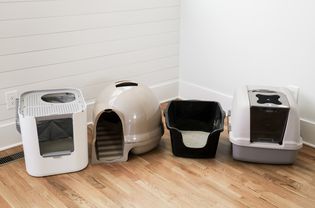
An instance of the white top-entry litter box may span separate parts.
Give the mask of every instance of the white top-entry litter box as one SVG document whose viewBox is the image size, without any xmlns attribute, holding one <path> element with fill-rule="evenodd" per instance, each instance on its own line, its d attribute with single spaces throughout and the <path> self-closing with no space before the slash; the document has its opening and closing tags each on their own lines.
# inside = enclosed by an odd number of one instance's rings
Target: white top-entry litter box
<svg viewBox="0 0 315 208">
<path fill-rule="evenodd" d="M 86 104 L 80 90 L 76 89 L 59 89 L 57 90 L 52 90 L 32 91 L 23 93 L 20 97 L 18 111 L 27 172 L 33 176 L 44 176 L 77 171 L 86 167 L 88 163 L 88 149 L 86 119 Z"/>
<path fill-rule="evenodd" d="M 252 162 L 279 164 L 290 164 L 294 162 L 298 151 L 302 146 L 302 139 L 300 136 L 300 119 L 297 104 L 289 90 L 285 88 L 276 87 L 243 86 L 237 90 L 234 96 L 231 113 L 229 137 L 232 144 L 233 155 L 234 159 Z"/>
</svg>

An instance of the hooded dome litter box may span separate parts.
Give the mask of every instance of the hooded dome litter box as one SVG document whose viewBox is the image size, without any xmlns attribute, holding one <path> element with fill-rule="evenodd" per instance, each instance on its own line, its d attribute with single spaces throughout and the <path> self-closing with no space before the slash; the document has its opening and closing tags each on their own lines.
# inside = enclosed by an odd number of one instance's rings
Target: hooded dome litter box
<svg viewBox="0 0 315 208">
<path fill-rule="evenodd" d="M 94 110 L 94 132 L 92 146 L 92 163 L 128 161 L 128 155 L 130 151 L 135 154 L 139 154 L 147 152 L 154 148 L 158 145 L 163 134 L 163 128 L 159 103 L 157 99 L 150 89 L 143 85 L 134 82 L 122 81 L 109 86 L 97 97 Z"/>
<path fill-rule="evenodd" d="M 266 87 L 245 86 L 238 89 L 234 95 L 231 114 L 231 118 L 229 122 L 230 129 L 229 134 L 230 140 L 232 144 L 232 151 L 234 159 L 252 162 L 278 164 L 290 164 L 294 162 L 298 151 L 302 146 L 302 139 L 300 136 L 300 123 L 297 105 L 290 92 L 286 88 Z"/>
</svg>

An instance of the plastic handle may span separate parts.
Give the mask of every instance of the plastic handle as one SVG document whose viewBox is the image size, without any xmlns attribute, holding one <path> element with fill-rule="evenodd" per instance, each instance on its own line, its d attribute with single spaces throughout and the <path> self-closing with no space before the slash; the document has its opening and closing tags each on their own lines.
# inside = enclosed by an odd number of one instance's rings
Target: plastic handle
<svg viewBox="0 0 315 208">
<path fill-rule="evenodd" d="M 138 83 L 134 82 L 132 82 L 126 81 L 128 82 L 123 82 L 116 84 L 116 88 L 123 87 L 134 86 L 138 86 Z"/>
</svg>

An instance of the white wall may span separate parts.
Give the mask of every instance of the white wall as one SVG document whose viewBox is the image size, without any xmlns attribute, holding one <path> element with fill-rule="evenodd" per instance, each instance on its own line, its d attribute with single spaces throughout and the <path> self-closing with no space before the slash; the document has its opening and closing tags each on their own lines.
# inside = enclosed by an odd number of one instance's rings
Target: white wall
<svg viewBox="0 0 315 208">
<path fill-rule="evenodd" d="M 92 1 L 84 0 L 25 0 L 14 1 L 0 0 L 0 136 L 0 150 L 16 144 L 20 142 L 20 137 L 15 130 L 14 125 L 15 109 L 7 110 L 5 103 L 5 92 L 15 90 L 19 93 L 29 90 L 51 88 L 75 87 L 82 89 L 85 98 L 88 102 L 92 101 L 103 88 L 110 82 L 125 79 L 131 79 L 142 82 L 152 87 L 155 92 L 161 100 L 177 96 L 179 20 L 180 0 L 96 0 Z"/>
<path fill-rule="evenodd" d="M 224 106 L 228 109 L 235 88 L 245 84 L 274 85 L 280 86 L 295 85 L 300 86 L 300 97 L 299 101 L 302 120 L 302 135 L 307 143 L 315 144 L 315 95 L 314 91 L 315 87 L 315 2 L 311 0 L 267 0 L 263 1 L 243 0 L 236 1 L 232 0 L 200 0 L 196 1 L 182 0 L 181 21 L 180 68 L 180 96 L 186 98 L 212 98 L 222 101 Z"/>
</svg>

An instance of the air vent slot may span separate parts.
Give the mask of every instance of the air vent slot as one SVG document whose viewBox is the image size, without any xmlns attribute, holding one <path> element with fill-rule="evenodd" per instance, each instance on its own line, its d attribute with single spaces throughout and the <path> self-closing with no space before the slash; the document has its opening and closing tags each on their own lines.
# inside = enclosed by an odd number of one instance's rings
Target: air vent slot
<svg viewBox="0 0 315 208">
<path fill-rule="evenodd" d="M 46 94 L 41 97 L 42 100 L 48 103 L 66 103 L 73 102 L 75 99 L 75 95 L 72 93 L 67 92 L 64 92 L 60 93 L 52 93 Z"/>
<path fill-rule="evenodd" d="M 20 159 L 24 157 L 24 153 L 22 152 L 19 152 L 6 156 L 0 158 L 0 166 L 14 161 Z"/>
</svg>

